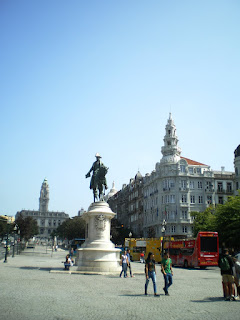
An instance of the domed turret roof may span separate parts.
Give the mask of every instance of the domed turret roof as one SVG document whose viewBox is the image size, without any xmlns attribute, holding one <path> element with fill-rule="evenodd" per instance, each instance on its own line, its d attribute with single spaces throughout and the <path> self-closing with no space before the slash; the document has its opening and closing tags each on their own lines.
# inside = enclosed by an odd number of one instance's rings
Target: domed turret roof
<svg viewBox="0 0 240 320">
<path fill-rule="evenodd" d="M 114 180 L 112 186 L 112 187 L 109 192 L 106 196 L 106 200 L 107 200 L 113 196 L 117 193 L 117 189 L 116 191 L 115 186 Z"/>
<path fill-rule="evenodd" d="M 135 177 L 135 180 L 142 180 L 143 177 L 142 176 L 140 172 L 141 171 L 138 171 Z"/>
</svg>

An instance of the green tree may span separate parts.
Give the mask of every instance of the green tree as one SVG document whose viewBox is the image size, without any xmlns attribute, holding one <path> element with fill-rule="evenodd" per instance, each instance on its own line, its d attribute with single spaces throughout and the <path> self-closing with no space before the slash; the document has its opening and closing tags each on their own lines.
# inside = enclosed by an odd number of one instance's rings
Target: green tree
<svg viewBox="0 0 240 320">
<path fill-rule="evenodd" d="M 125 226 L 119 222 L 119 221 L 115 218 L 111 220 L 111 241 L 115 244 L 120 245 L 124 245 L 125 239 L 125 238 L 129 238 L 129 233 L 132 231 L 128 228 L 125 228 Z M 134 237 L 134 234 L 132 234 L 132 237 Z"/>
<path fill-rule="evenodd" d="M 227 247 L 234 248 L 240 248 L 240 194 L 237 196 L 229 197 L 228 201 L 225 203 L 216 207 L 216 229 L 219 233 L 220 243 Z"/>
<path fill-rule="evenodd" d="M 155 238 L 156 234 L 154 227 L 150 226 L 152 227 L 149 227 L 147 233 L 148 231 L 148 238 Z"/>
<path fill-rule="evenodd" d="M 194 228 L 193 233 L 194 237 L 196 237 L 199 231 L 216 231 L 216 218 L 215 211 L 213 207 L 209 207 L 203 212 L 196 212 L 198 211 L 191 212 L 191 216 L 192 216 L 194 220 L 193 227 Z"/>
<path fill-rule="evenodd" d="M 34 218 L 30 217 L 26 217 L 24 218 L 21 214 L 15 221 L 15 222 L 18 226 L 20 230 L 20 235 L 22 240 L 23 238 L 26 242 L 27 241 L 31 238 L 39 233 L 39 229 L 37 223 L 37 222 Z"/>
<path fill-rule="evenodd" d="M 75 238 L 85 238 L 85 222 L 82 217 L 73 217 L 75 218 L 70 218 L 62 223 L 56 230 L 56 233 L 53 235 L 56 235 L 63 239 L 67 238 L 65 239 L 71 240 Z"/>
<path fill-rule="evenodd" d="M 2 240 L 5 235 L 7 231 L 7 225 L 6 221 L 0 220 L 0 236 Z"/>
<path fill-rule="evenodd" d="M 199 231 L 217 231 L 219 235 L 220 245 L 222 246 L 238 249 L 240 248 L 239 237 L 240 239 L 240 193 L 239 195 L 230 197 L 224 204 L 218 204 L 215 208 L 211 207 L 207 208 L 204 212 L 192 212 L 191 215 L 194 219 L 194 236 L 196 236 Z"/>
</svg>

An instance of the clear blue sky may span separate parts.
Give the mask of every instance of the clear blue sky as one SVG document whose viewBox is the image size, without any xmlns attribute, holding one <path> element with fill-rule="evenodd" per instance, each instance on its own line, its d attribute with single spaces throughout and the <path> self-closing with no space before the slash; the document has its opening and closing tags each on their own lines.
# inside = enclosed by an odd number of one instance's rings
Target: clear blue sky
<svg viewBox="0 0 240 320">
<path fill-rule="evenodd" d="M 50 187 L 50 210 L 63 210 L 71 216 L 75 216 L 81 207 L 87 209 L 93 199 L 89 186 L 90 179 L 84 179 L 95 158 L 95 153 L 99 152 L 105 165 L 109 167 L 107 178 L 110 188 L 114 179 L 117 190 L 140 170 L 143 175 L 155 169 L 155 163 L 161 159 L 161 147 L 170 110 L 176 125 L 182 156 L 210 165 L 212 169 L 219 170 L 224 165 L 226 170 L 233 171 L 233 152 L 240 142 L 239 126 L 240 112 L 239 104 L 240 46 L 240 4 L 239 0 L 165 1 L 123 0 L 119 1 L 43 0 L 0 0 L 0 133 L 1 150 L 0 165 L 0 214 L 14 215 L 21 209 L 38 209 L 40 189 L 43 179 L 47 177 Z"/>
</svg>

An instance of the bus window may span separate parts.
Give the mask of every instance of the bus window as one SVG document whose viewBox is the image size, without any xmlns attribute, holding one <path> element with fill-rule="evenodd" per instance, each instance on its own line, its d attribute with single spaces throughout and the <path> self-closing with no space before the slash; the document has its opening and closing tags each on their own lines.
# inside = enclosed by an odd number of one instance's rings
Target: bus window
<svg viewBox="0 0 240 320">
<path fill-rule="evenodd" d="M 179 248 L 175 249 L 177 248 L 169 248 L 169 253 L 170 257 L 172 255 L 179 255 L 180 251 L 180 249 Z"/>
<path fill-rule="evenodd" d="M 194 250 L 194 248 L 181 248 L 181 250 L 180 250 L 182 254 L 182 255 L 189 256 L 193 254 Z"/>
<path fill-rule="evenodd" d="M 200 237 L 200 251 L 203 252 L 217 252 L 217 237 Z"/>
</svg>

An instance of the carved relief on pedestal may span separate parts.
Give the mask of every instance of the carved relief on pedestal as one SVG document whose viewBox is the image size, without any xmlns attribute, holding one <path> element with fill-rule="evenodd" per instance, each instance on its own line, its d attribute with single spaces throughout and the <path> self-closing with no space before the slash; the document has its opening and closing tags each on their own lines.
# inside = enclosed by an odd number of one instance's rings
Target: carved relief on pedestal
<svg viewBox="0 0 240 320">
<path fill-rule="evenodd" d="M 100 231 L 104 231 L 106 227 L 106 217 L 105 219 L 104 215 L 101 214 L 95 217 L 95 225 L 96 229 Z"/>
</svg>

